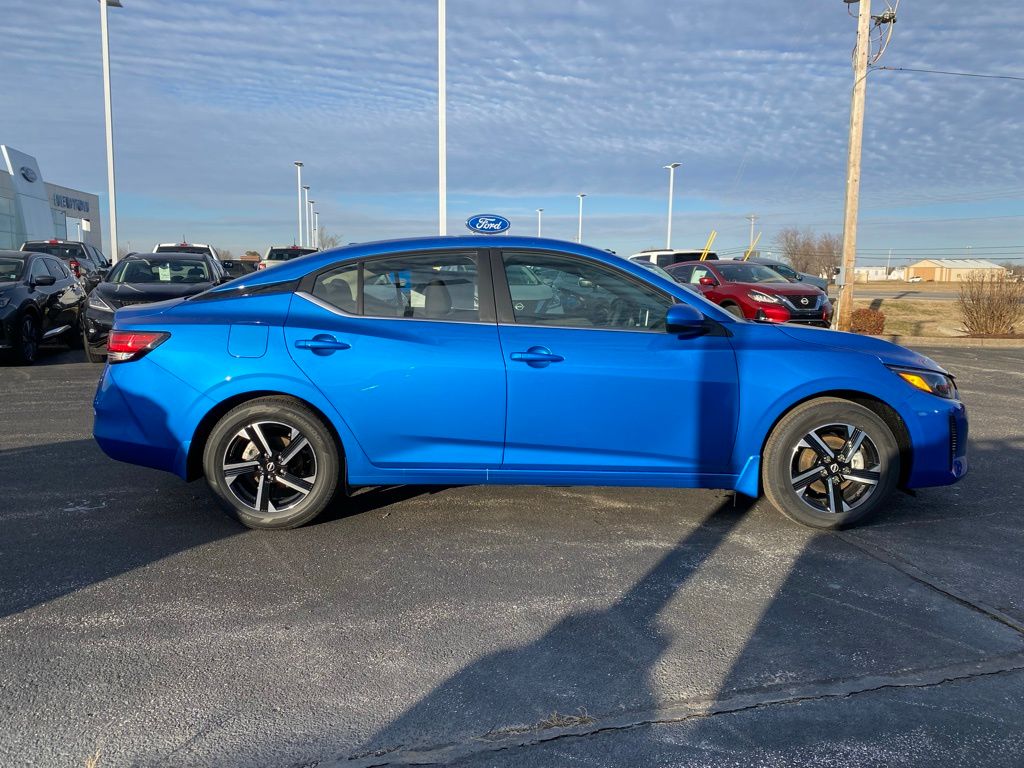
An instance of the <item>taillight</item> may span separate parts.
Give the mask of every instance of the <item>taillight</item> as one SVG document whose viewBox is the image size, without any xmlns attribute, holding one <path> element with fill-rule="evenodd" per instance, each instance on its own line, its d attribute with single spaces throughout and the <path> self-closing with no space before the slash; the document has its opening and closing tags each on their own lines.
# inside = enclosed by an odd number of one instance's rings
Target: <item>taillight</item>
<svg viewBox="0 0 1024 768">
<path fill-rule="evenodd" d="M 72 259 L 69 263 L 71 269 L 76 278 L 80 278 L 81 274 L 80 263 L 76 260 Z"/>
<path fill-rule="evenodd" d="M 256 269 L 258 270 L 262 270 L 266 268 L 266 264 L 262 262 L 260 262 L 259 264 L 258 262 Z"/>
<path fill-rule="evenodd" d="M 136 331 L 112 330 L 109 334 L 107 343 L 108 361 L 112 364 L 137 360 L 161 344 L 170 337 L 170 333 L 155 331 Z"/>
</svg>

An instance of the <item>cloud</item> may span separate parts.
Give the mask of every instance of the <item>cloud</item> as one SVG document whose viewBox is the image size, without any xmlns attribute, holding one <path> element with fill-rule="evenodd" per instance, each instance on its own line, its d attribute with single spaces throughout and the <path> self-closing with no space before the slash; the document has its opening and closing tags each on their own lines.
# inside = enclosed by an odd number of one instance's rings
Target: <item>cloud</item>
<svg viewBox="0 0 1024 768">
<path fill-rule="evenodd" d="M 745 212 L 758 210 L 767 232 L 792 224 L 839 228 L 843 195 L 854 23 L 840 3 L 666 3 L 662 0 L 477 3 L 449 0 L 449 186 L 457 217 L 494 201 L 527 217 L 541 204 L 572 236 L 576 191 L 588 191 L 589 230 L 620 251 L 659 242 L 667 181 L 661 165 L 678 160 L 678 237 L 701 242 L 714 225 L 732 245 L 746 241 Z M 110 12 L 122 230 L 135 238 L 156 240 L 205 227 L 236 250 L 291 238 L 293 160 L 302 159 L 325 221 L 343 229 L 345 240 L 431 232 L 436 204 L 436 10 L 432 2 L 225 0 L 216 3 L 131 1 Z M 900 207 L 984 199 L 1021 202 L 1024 186 L 1017 178 L 1024 142 L 1021 84 L 875 71 L 870 77 L 863 176 L 866 224 L 873 210 L 898 219 Z M 36 155 L 49 178 L 88 190 L 105 189 L 97 12 L 90 3 L 61 5 L 60 14 L 37 2 L 5 10 L 6 39 L 32 42 L 0 51 L 8 106 L 0 139 Z M 1006 0 L 971 9 L 950 1 L 903 5 L 886 65 L 1010 72 L 1024 72 L 1024 54 L 1016 43 L 1024 8 Z M 865 227 L 864 238 L 932 237 L 927 226 Z M 960 239 L 984 237 L 984 226 L 964 222 Z"/>
</svg>

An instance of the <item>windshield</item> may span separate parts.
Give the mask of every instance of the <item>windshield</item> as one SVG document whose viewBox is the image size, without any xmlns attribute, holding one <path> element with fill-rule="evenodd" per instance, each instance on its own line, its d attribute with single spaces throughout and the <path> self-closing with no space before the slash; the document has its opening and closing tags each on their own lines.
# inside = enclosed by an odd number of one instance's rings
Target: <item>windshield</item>
<svg viewBox="0 0 1024 768">
<path fill-rule="evenodd" d="M 790 280 L 799 280 L 799 273 L 787 265 L 781 264 L 771 264 L 767 266 Z"/>
<path fill-rule="evenodd" d="M 20 258 L 2 257 L 0 260 L 0 282 L 11 282 L 19 280 L 24 266 L 25 260 Z"/>
<path fill-rule="evenodd" d="M 84 251 L 82 246 L 77 244 L 27 243 L 22 250 L 38 253 L 46 254 L 58 257 L 64 260 L 77 259 L 81 258 Z"/>
<path fill-rule="evenodd" d="M 726 282 L 739 283 L 787 283 L 788 281 L 778 273 L 767 267 L 757 264 L 741 262 L 730 264 L 719 262 L 715 266 Z"/>
<path fill-rule="evenodd" d="M 119 262 L 111 272 L 107 280 L 112 283 L 193 283 L 212 282 L 207 265 L 204 260 L 189 260 L 131 259 Z"/>
<path fill-rule="evenodd" d="M 158 246 L 154 253 L 182 253 L 193 254 L 212 255 L 209 246 L 197 246 L 176 245 L 172 246 Z"/>
</svg>

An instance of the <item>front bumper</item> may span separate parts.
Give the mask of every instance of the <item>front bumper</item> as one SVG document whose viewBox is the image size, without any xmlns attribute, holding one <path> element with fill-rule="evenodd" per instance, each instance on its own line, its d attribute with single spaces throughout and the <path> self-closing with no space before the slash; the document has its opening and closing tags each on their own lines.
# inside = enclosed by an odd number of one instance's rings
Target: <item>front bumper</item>
<svg viewBox="0 0 1024 768">
<path fill-rule="evenodd" d="M 84 326 L 86 343 L 95 354 L 105 354 L 108 337 L 114 323 L 114 313 L 94 309 L 90 307 L 86 310 Z"/>
<path fill-rule="evenodd" d="M 907 489 L 954 484 L 968 473 L 968 441 L 969 425 L 965 406 L 960 401 L 946 401 L 924 392 L 914 395 L 908 403 L 913 411 L 913 418 L 904 418 L 910 435 L 912 452 L 912 462 L 905 484 Z"/>
</svg>

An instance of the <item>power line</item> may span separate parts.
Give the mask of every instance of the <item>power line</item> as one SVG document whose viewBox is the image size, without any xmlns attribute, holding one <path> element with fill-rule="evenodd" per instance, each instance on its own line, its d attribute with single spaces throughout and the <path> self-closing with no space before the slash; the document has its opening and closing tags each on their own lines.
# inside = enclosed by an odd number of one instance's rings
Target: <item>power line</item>
<svg viewBox="0 0 1024 768">
<path fill-rule="evenodd" d="M 1001 75 L 937 70 L 900 67 L 895 67 L 882 66 L 878 67 L 873 67 L 873 70 L 880 70 L 935 74 L 976 78 L 1012 80 L 1015 81 L 1024 81 L 1024 76 Z"/>
</svg>

